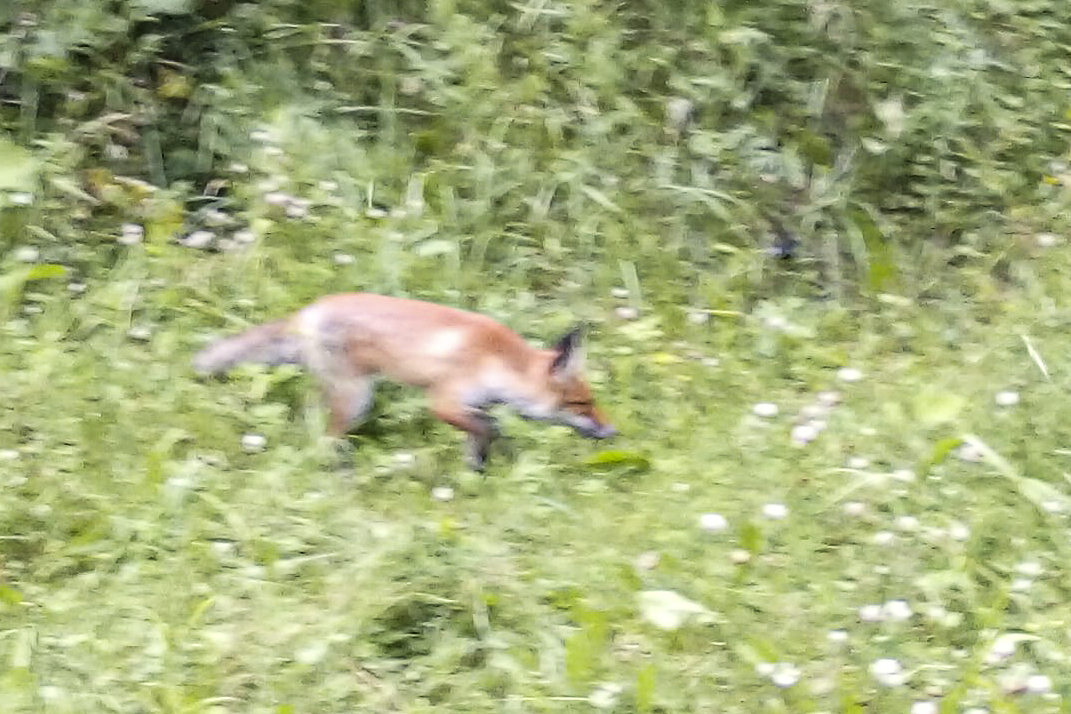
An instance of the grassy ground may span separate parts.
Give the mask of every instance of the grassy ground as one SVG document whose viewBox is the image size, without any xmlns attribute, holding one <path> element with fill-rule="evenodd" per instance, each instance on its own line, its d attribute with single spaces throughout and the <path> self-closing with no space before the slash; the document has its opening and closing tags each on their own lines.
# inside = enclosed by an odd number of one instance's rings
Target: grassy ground
<svg viewBox="0 0 1071 714">
<path fill-rule="evenodd" d="M 721 3 L 259 2 L 60 0 L 0 6 L 0 712 L 233 712 L 913 712 L 1064 712 L 1071 692 L 1069 589 L 1069 325 L 1067 4 L 1032 0 L 1013 13 L 1000 3 Z M 544 343 L 583 319 L 597 399 L 621 432 L 613 444 L 587 442 L 565 429 L 503 417 L 513 445 L 494 454 L 486 476 L 464 469 L 460 436 L 429 417 L 417 392 L 383 384 L 372 417 L 343 452 L 322 439 L 323 415 L 308 378 L 293 370 L 240 369 L 227 380 L 195 380 L 188 359 L 210 337 L 279 316 L 324 293 L 356 288 L 479 309 Z M 795 248 L 785 261 L 770 255 L 770 245 Z"/>
<path fill-rule="evenodd" d="M 0 444 L 4 465 L 0 690 L 7 711 L 587 711 L 906 711 L 915 700 L 941 702 L 941 711 L 1062 711 L 1068 671 L 1066 419 L 1066 246 L 1060 243 L 1019 262 L 1015 289 L 966 273 L 931 305 L 887 298 L 860 309 L 787 297 L 759 303 L 750 315 L 714 314 L 705 323 L 668 305 L 622 320 L 613 313 L 621 297 L 591 295 L 584 316 L 597 318 L 589 351 L 597 392 L 622 433 L 608 453 L 562 429 L 508 420 L 515 454 L 498 454 L 486 477 L 464 471 L 457 435 L 426 417 L 419 395 L 397 387 L 382 389 L 373 421 L 353 438 L 354 452 L 342 457 L 318 441 L 322 418 L 304 377 L 250 369 L 223 383 L 193 380 L 186 360 L 205 336 L 242 316 L 266 318 L 294 302 L 268 278 L 274 250 L 264 245 L 192 260 L 180 252 L 154 257 L 134 245 L 106 281 L 75 295 L 61 289 L 29 294 L 31 313 L 5 321 L 0 367 L 5 383 Z M 580 298 L 571 294 L 537 302 L 495 291 L 479 298 L 495 314 L 533 337 L 554 335 Z M 899 662 L 903 681 L 887 687 L 874 662 Z M 344 283 L 352 266 L 338 265 L 309 294 Z M 263 435 L 263 450 L 242 448 L 244 434 Z M 778 406 L 773 417 L 754 414 L 758 402 Z M 1018 404 L 997 405 L 1002 390 L 1018 394 Z M 818 419 L 816 432 L 792 430 Z"/>
</svg>

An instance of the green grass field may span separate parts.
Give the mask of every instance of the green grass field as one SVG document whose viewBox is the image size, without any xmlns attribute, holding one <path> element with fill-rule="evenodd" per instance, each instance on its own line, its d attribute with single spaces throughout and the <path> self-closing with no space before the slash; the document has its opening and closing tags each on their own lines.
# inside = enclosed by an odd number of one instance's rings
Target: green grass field
<svg viewBox="0 0 1071 714">
<path fill-rule="evenodd" d="M 869 9 L 842 3 L 482 3 L 245 3 L 144 0 L 125 9 L 58 0 L 33 8 L 0 8 L 0 713 L 701 712 L 1041 714 L 1071 709 L 1071 404 L 1067 49 L 1071 9 L 1039 0 L 1012 14 L 1000 3 L 907 4 Z M 196 379 L 189 359 L 208 339 L 286 314 L 321 294 L 349 289 L 410 296 L 485 312 L 543 345 L 577 322 L 588 323 L 588 368 L 599 402 L 621 433 L 609 444 L 502 414 L 508 435 L 482 476 L 465 468 L 461 435 L 431 418 L 418 391 L 383 383 L 370 419 L 341 446 L 326 439 L 317 389 L 299 370 L 242 367 L 223 380 Z M 769 254 L 779 222 L 800 244 L 788 260 Z"/>
<path fill-rule="evenodd" d="M 642 308 L 636 321 L 613 318 L 614 297 L 591 296 L 585 313 L 602 317 L 592 329 L 589 358 L 600 398 L 622 432 L 608 451 L 565 430 L 506 418 L 514 453 L 498 453 L 485 477 L 464 470 L 458 435 L 427 417 L 419 394 L 383 387 L 372 420 L 353 437 L 353 453 L 343 454 L 320 441 L 322 415 L 307 379 L 291 371 L 243 370 L 227 382 L 198 382 L 188 367 L 188 355 L 228 314 L 272 315 L 282 301 L 259 289 L 271 251 L 256 244 L 238 253 L 192 259 L 178 252 L 150 261 L 141 246 L 130 249 L 111 278 L 72 297 L 59 290 L 27 295 L 32 317 L 11 317 L 4 325 L 3 491 L 3 696 L 6 711 L 585 711 L 906 711 L 913 701 L 941 702 L 941 711 L 1061 711 L 1069 648 L 1067 610 L 1067 342 L 1061 297 L 1070 285 L 1063 243 L 1022 264 L 1027 286 L 926 305 L 890 301 L 854 311 L 829 303 L 769 299 L 750 315 L 681 323 L 678 307 Z M 495 314 L 532 336 L 552 334 L 575 298 L 561 297 L 527 308 L 503 298 Z M 903 683 L 884 687 L 870 670 L 882 658 L 900 662 Z M 214 283 L 244 273 L 239 297 L 216 296 Z M 754 414 L 759 402 L 778 406 L 774 417 Z M 1020 396 L 1015 405 L 996 404 L 1003 390 Z M 241 441 L 245 434 L 263 435 L 263 449 Z"/>
</svg>

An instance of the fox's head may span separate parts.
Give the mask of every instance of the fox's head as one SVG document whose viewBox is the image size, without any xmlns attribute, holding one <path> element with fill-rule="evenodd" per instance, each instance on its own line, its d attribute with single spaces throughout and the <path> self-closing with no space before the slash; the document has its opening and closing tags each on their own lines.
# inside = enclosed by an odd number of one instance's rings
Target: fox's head
<svg viewBox="0 0 1071 714">
<path fill-rule="evenodd" d="M 554 400 L 551 406 L 552 418 L 572 427 L 585 436 L 599 439 L 612 437 L 617 432 L 595 406 L 590 387 L 583 376 L 584 360 L 582 341 L 582 329 L 578 327 L 563 336 L 550 351 L 549 378 Z"/>
</svg>

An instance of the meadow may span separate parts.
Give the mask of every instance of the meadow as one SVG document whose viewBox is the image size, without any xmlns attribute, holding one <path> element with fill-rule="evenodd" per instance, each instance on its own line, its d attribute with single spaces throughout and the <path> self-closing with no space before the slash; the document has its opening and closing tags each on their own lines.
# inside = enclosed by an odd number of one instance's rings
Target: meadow
<svg viewBox="0 0 1071 714">
<path fill-rule="evenodd" d="M 342 2 L 142 0 L 124 5 L 57 0 L 0 7 L 0 712 L 564 712 L 1039 713 L 1068 711 L 1071 683 L 1071 443 L 1068 226 L 1071 9 L 1056 0 L 908 2 L 877 8 L 855 2 Z M 417 390 L 382 384 L 370 419 L 341 446 L 326 439 L 318 392 L 299 369 L 242 367 L 223 380 L 197 379 L 189 358 L 211 338 L 286 314 L 322 294 L 353 289 L 409 296 L 485 312 L 543 345 L 578 322 L 587 324 L 587 362 L 597 399 L 620 433 L 608 444 L 502 414 L 508 439 L 481 475 L 466 469 L 459 434 L 432 418 Z"/>
</svg>

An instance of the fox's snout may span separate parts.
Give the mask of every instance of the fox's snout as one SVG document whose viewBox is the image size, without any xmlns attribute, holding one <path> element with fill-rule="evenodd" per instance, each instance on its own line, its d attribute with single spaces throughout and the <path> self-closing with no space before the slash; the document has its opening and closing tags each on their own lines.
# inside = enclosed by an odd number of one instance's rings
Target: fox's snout
<svg viewBox="0 0 1071 714">
<path fill-rule="evenodd" d="M 616 428 L 600 417 L 590 416 L 586 416 L 577 421 L 573 421 L 574 428 L 585 437 L 596 439 L 609 439 L 617 434 Z"/>
<path fill-rule="evenodd" d="M 601 424 L 590 430 L 584 435 L 597 439 L 608 439 L 618 434 L 615 428 L 609 424 Z"/>
</svg>

